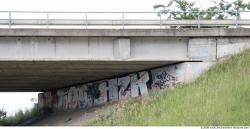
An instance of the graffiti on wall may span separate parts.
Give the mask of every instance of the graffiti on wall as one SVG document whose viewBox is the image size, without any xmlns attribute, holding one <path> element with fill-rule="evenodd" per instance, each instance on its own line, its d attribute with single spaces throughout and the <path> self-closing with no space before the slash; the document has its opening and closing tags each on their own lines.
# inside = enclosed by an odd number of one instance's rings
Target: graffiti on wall
<svg viewBox="0 0 250 129">
<path fill-rule="evenodd" d="M 172 80 L 175 80 L 175 77 L 169 74 L 168 72 L 164 71 L 163 72 L 156 74 L 155 82 L 155 86 L 156 85 L 162 88 L 164 86 L 168 86 Z"/>
<path fill-rule="evenodd" d="M 68 109 L 70 110 L 75 109 L 78 105 L 78 92 L 76 88 L 77 87 L 71 87 L 68 92 L 68 100 L 67 98 L 68 102 Z"/>
<path fill-rule="evenodd" d="M 79 86 L 78 89 L 78 108 L 82 109 L 88 107 L 89 103 L 88 101 L 87 90 L 87 86 L 85 85 L 81 85 L 83 86 Z"/>
<path fill-rule="evenodd" d="M 41 94 L 39 98 L 39 102 L 41 102 L 40 106 L 47 106 L 52 107 L 57 109 L 55 110 L 70 110 L 78 108 L 85 108 L 106 103 L 107 102 L 117 101 L 129 97 L 133 97 L 144 96 L 148 95 L 148 87 L 159 87 L 161 89 L 168 86 L 176 80 L 176 77 L 174 76 L 174 72 L 168 69 L 161 69 L 156 71 L 150 70 L 152 71 L 146 71 L 135 73 L 122 77 L 105 80 L 100 81 L 72 87 L 68 88 L 61 89 L 51 92 L 46 92 Z M 147 86 L 147 82 L 152 79 L 153 85 Z"/>
<path fill-rule="evenodd" d="M 139 78 L 138 80 L 138 76 L 137 74 L 133 74 L 131 77 L 131 97 L 144 96 L 148 94 L 147 84 L 146 86 L 147 81 L 149 81 L 149 76 L 148 72 L 144 71 L 145 72 L 139 72 Z"/>
<path fill-rule="evenodd" d="M 105 82 L 100 82 L 98 85 L 99 92 L 97 96 L 95 97 L 94 104 L 95 105 L 103 104 L 103 103 L 107 102 L 107 82 L 103 81 Z"/>
<path fill-rule="evenodd" d="M 176 69 L 178 68 L 172 66 L 165 68 L 161 68 L 153 70 L 152 70 L 153 86 L 152 84 L 153 89 L 162 89 L 167 88 L 173 85 L 175 85 L 175 83 L 177 79 L 176 74 Z"/>
<path fill-rule="evenodd" d="M 118 89 L 119 99 L 123 99 L 131 95 L 130 90 L 131 92 L 130 80 L 130 76 L 126 76 L 124 77 L 118 78 L 118 86 L 117 84 Z"/>
<path fill-rule="evenodd" d="M 109 92 L 108 99 L 110 101 L 118 101 L 119 100 L 118 85 L 118 79 L 116 78 L 114 79 L 112 79 L 108 80 L 108 94 Z"/>
<path fill-rule="evenodd" d="M 58 98 L 57 101 L 57 109 L 60 110 L 67 110 L 68 108 L 68 90 L 66 89 L 60 89 L 58 90 L 57 90 L 56 94 Z"/>
<path fill-rule="evenodd" d="M 57 97 L 56 92 L 53 91 L 51 94 L 51 97 L 52 101 L 51 99 L 52 107 L 55 109 L 59 108 L 58 107 L 58 95 Z"/>
<path fill-rule="evenodd" d="M 143 72 L 139 72 L 140 79 L 138 80 L 140 84 L 139 85 L 140 94 L 143 96 L 148 95 L 147 83 L 149 80 L 149 73 L 145 71 Z"/>
</svg>

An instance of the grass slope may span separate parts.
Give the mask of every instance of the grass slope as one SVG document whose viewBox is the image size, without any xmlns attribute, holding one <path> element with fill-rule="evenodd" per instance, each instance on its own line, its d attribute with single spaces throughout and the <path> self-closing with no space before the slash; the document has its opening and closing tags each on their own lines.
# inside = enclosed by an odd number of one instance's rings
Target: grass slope
<svg viewBox="0 0 250 129">
<path fill-rule="evenodd" d="M 173 90 L 165 90 L 162 94 L 152 93 L 149 97 L 129 100 L 123 102 L 107 114 L 102 116 L 99 116 L 97 120 L 90 122 L 90 125 L 172 125 L 183 126 L 181 125 L 189 126 L 222 125 L 226 126 L 227 125 L 250 125 L 250 50 L 248 50 L 243 53 L 226 60 L 216 65 L 206 73 L 194 82 L 183 86 Z"/>
</svg>

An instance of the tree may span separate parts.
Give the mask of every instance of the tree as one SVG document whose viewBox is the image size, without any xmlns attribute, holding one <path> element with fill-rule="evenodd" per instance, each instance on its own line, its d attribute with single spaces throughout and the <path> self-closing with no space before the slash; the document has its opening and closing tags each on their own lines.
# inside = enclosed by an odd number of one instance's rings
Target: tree
<svg viewBox="0 0 250 129">
<path fill-rule="evenodd" d="M 4 109 L 0 109 L 0 120 L 4 119 L 5 118 L 6 118 L 7 113 Z"/>
<path fill-rule="evenodd" d="M 185 19 L 208 19 L 206 20 L 213 19 L 225 19 L 234 17 L 238 19 L 240 19 L 241 13 L 240 15 L 240 11 L 249 10 L 250 10 L 250 2 L 246 3 L 243 2 L 243 0 L 235 0 L 235 1 L 231 3 L 224 1 L 226 0 L 213 1 L 214 5 L 211 6 L 204 10 L 194 6 L 195 4 L 195 2 L 188 2 L 185 0 L 172 0 L 166 5 L 156 5 L 152 7 L 155 9 L 157 9 L 161 8 L 161 10 L 156 14 L 160 15 L 164 14 L 168 15 L 168 19 L 174 19 L 178 20 Z"/>
<path fill-rule="evenodd" d="M 198 14 L 199 8 L 194 7 L 195 2 L 188 2 L 184 0 L 171 0 L 166 6 L 164 5 L 156 5 L 152 7 L 155 9 L 162 8 L 158 13 L 158 15 L 164 14 L 168 14 L 169 12 L 169 19 L 179 19 L 177 20 L 184 19 L 193 19 L 197 18 Z"/>
<path fill-rule="evenodd" d="M 242 15 L 238 12 L 247 10 L 247 8 L 250 3 L 244 3 L 243 0 L 235 0 L 235 1 L 231 3 L 224 1 L 226 0 L 221 0 L 218 2 L 214 1 L 214 5 L 213 6 L 208 8 L 206 11 L 216 11 L 209 17 L 206 18 L 209 19 L 207 18 L 213 19 L 211 18 L 218 19 L 226 19 L 232 17 L 236 17 L 234 18 L 240 19 L 240 15 Z M 217 12 L 219 13 L 216 13 Z"/>
</svg>

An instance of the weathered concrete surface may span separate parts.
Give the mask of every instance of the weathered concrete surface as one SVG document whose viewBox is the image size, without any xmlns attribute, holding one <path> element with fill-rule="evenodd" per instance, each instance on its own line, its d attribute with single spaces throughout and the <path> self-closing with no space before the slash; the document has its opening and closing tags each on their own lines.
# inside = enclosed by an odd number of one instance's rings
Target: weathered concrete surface
<svg viewBox="0 0 250 129">
<path fill-rule="evenodd" d="M 110 37 L 34 37 L 0 37 L 0 61 L 6 60 L 9 61 L 17 60 L 22 61 L 34 61 L 38 60 L 47 61 L 68 61 L 72 60 L 81 61 L 118 61 L 122 60 L 139 61 L 155 61 L 188 60 L 187 46 L 188 46 L 188 38 L 160 37 L 142 37 L 126 39 L 122 38 Z"/>
<path fill-rule="evenodd" d="M 114 43 L 114 51 L 113 49 L 114 53 L 114 57 L 118 59 L 129 59 L 131 57 L 131 53 L 130 48 L 131 48 L 130 46 L 131 42 L 130 44 L 130 39 L 128 38 L 119 38 L 115 40 Z"/>
<path fill-rule="evenodd" d="M 217 28 L 205 29 L 199 28 L 201 29 L 124 29 L 126 30 L 120 29 L 87 29 L 89 30 L 81 29 L 0 29 L 0 36 L 61 36 L 66 37 L 79 36 L 110 37 L 145 37 L 149 36 L 154 37 L 186 37 L 239 37 L 250 36 L 250 28 L 243 28 L 231 29 Z"/>
<path fill-rule="evenodd" d="M 250 48 L 250 38 L 246 37 L 241 37 L 243 38 L 219 38 L 217 41 L 217 58 L 221 58 L 227 56 L 228 56 L 239 53 L 246 49 Z"/>
<path fill-rule="evenodd" d="M 204 61 L 214 61 L 218 58 L 216 58 L 217 51 L 216 53 L 217 49 L 217 42 L 216 44 L 217 39 L 215 38 L 193 38 L 189 39 L 189 45 L 188 50 L 189 58 L 196 59 L 202 59 Z"/>
<path fill-rule="evenodd" d="M 151 60 L 178 59 L 183 59 L 188 58 L 188 38 L 183 38 L 177 37 L 173 38 L 167 37 L 141 37 L 137 38 L 131 38 L 131 57 L 132 59 L 141 60 L 141 59 L 146 60 Z"/>
</svg>

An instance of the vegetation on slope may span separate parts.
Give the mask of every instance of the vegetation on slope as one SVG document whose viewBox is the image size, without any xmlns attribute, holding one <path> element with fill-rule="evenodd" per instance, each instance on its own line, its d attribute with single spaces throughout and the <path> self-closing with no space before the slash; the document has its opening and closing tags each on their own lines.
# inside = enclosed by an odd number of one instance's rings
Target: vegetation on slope
<svg viewBox="0 0 250 129">
<path fill-rule="evenodd" d="M 115 108 L 107 114 L 99 117 L 97 120 L 91 122 L 90 125 L 175 125 L 179 126 L 183 125 L 187 126 L 192 125 L 192 126 L 221 125 L 236 125 L 250 125 L 250 50 L 248 50 L 243 53 L 232 57 L 216 65 L 206 73 L 194 82 L 189 84 L 184 85 L 174 90 L 167 90 L 160 94 L 154 93 L 146 98 L 132 99 L 121 103 Z"/>
<path fill-rule="evenodd" d="M 32 108 L 32 109 L 24 111 L 22 110 L 20 110 L 17 112 L 12 116 L 6 116 L 6 113 L 4 116 L 0 117 L 0 126 L 15 126 L 23 123 L 28 120 L 33 118 L 34 117 L 39 115 L 39 113 L 36 108 Z"/>
</svg>

